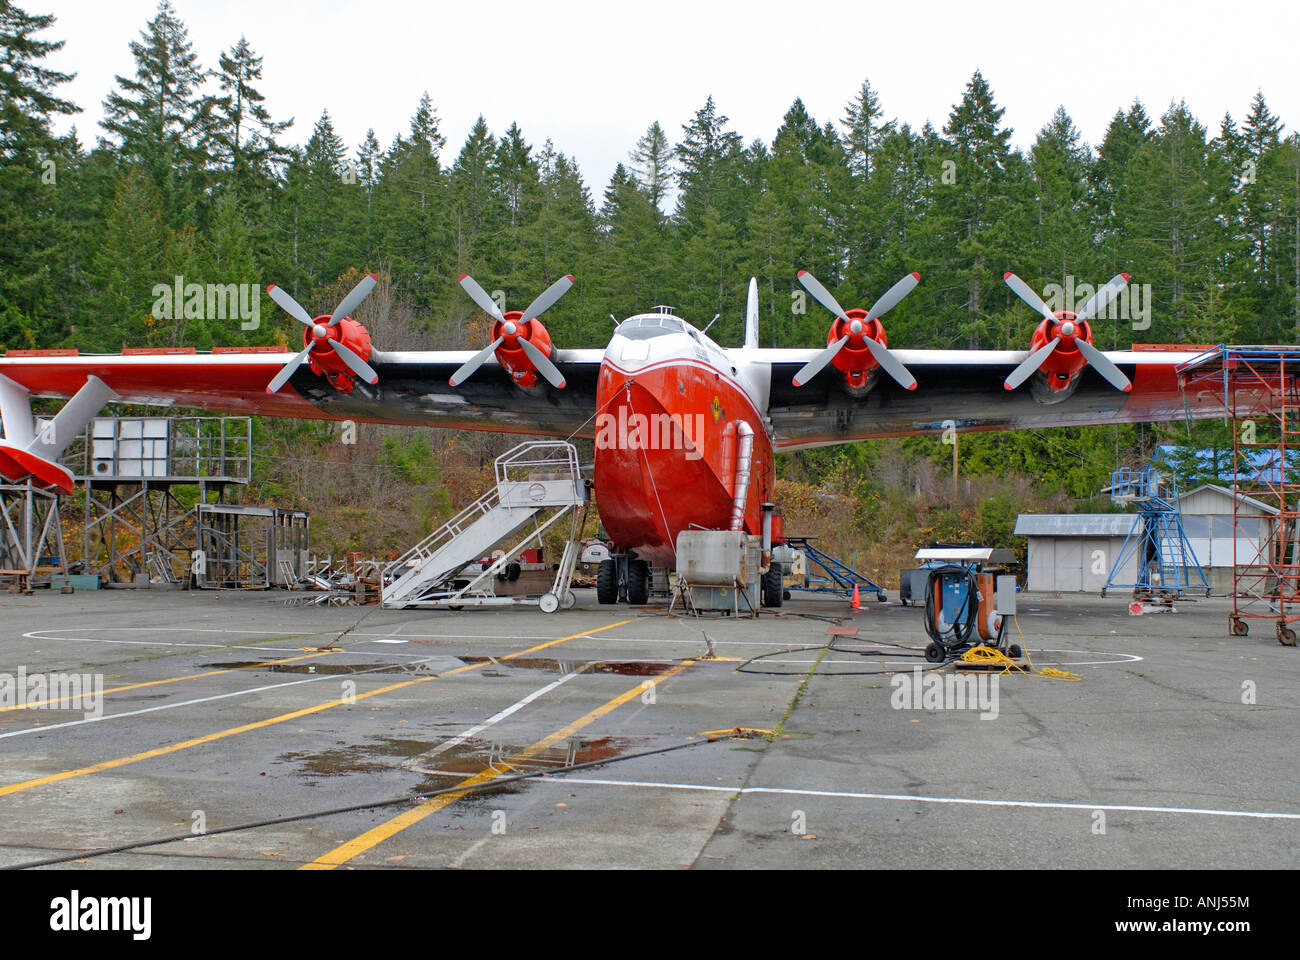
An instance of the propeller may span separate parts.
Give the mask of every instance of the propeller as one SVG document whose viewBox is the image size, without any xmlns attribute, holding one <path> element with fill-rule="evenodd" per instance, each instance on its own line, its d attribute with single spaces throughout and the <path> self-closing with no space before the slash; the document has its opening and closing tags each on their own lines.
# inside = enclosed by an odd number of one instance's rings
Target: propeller
<svg viewBox="0 0 1300 960">
<path fill-rule="evenodd" d="M 294 356 L 269 383 L 266 389 L 269 394 L 277 393 L 312 352 L 323 344 L 327 344 L 350 370 L 364 381 L 372 385 L 378 381 L 378 374 L 352 349 L 340 340 L 336 331 L 338 324 L 355 310 L 377 284 L 377 274 L 372 273 L 366 275 L 341 301 L 326 322 L 317 322 L 287 291 L 273 284 L 267 287 L 268 295 L 291 317 L 311 330 L 311 341 L 304 350 Z"/>
<path fill-rule="evenodd" d="M 574 282 L 572 274 L 562 277 L 540 294 L 517 319 L 507 319 L 490 295 L 469 274 L 460 276 L 460 285 L 477 305 L 500 325 L 500 335 L 484 349 L 475 354 L 452 374 L 449 380 L 451 386 L 462 384 L 491 356 L 504 344 L 513 340 L 540 374 L 559 390 L 566 385 L 565 377 L 546 355 L 525 336 L 522 328 L 552 306 L 567 292 Z"/>
<path fill-rule="evenodd" d="M 1087 362 L 1105 379 L 1120 391 L 1131 391 L 1132 383 L 1110 360 L 1089 341 L 1084 324 L 1108 305 L 1128 283 L 1130 275 L 1122 273 L 1115 276 L 1091 296 L 1072 319 L 1058 318 L 1031 287 L 1012 272 L 1004 274 L 1004 281 L 1014 293 L 1035 310 L 1051 325 L 1056 324 L 1054 337 L 1014 369 L 1004 382 L 1005 389 L 1014 390 L 1032 375 L 1063 342 L 1068 342 L 1077 348 Z"/>
<path fill-rule="evenodd" d="M 806 384 L 828 364 L 852 338 L 860 339 L 880 366 L 899 384 L 909 390 L 916 389 L 916 380 L 890 350 L 878 341 L 866 334 L 866 326 L 897 305 L 919 283 L 920 273 L 908 274 L 894 285 L 873 304 L 864 319 L 851 319 L 826 287 L 806 270 L 799 270 L 798 280 L 816 300 L 842 320 L 848 332 L 826 348 L 798 371 L 793 380 L 795 386 Z"/>
</svg>

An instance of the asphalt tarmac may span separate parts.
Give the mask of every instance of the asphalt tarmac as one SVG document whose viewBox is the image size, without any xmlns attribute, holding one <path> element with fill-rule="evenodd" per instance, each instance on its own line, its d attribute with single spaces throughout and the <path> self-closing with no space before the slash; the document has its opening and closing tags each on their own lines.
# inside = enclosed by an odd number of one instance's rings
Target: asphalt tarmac
<svg viewBox="0 0 1300 960">
<path fill-rule="evenodd" d="M 143 590 L 0 595 L 0 867 L 67 857 L 48 869 L 771 868 L 1294 868 L 1300 858 L 1300 764 L 1293 743 L 1300 689 L 1300 649 L 1278 645 L 1270 623 L 1256 620 L 1247 638 L 1227 635 L 1228 600 L 1180 603 L 1175 613 L 1131 616 L 1124 598 L 1020 596 L 1018 626 L 1036 669 L 1054 668 L 1079 678 L 927 670 L 920 610 L 870 601 L 854 614 L 842 598 L 802 595 L 756 620 L 669 616 L 666 607 L 602 607 L 580 589 L 577 608 L 545 616 L 534 607 L 448 612 L 291 605 L 285 592 L 173 592 Z M 31 677 L 87 676 L 80 700 L 52 702 Z M 165 843 L 106 855 L 96 850 L 182 836 Z M 218 832 L 291 816 L 290 822 Z"/>
</svg>

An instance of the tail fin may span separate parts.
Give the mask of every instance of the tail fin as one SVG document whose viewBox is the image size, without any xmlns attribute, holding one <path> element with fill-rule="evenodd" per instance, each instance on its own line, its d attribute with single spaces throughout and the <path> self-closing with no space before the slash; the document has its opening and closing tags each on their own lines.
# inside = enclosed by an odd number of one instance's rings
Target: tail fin
<svg viewBox="0 0 1300 960">
<path fill-rule="evenodd" d="M 756 278 L 751 277 L 748 289 L 745 320 L 745 331 L 744 348 L 749 349 L 755 349 L 759 348 L 758 327 L 758 291 Z"/>
</svg>

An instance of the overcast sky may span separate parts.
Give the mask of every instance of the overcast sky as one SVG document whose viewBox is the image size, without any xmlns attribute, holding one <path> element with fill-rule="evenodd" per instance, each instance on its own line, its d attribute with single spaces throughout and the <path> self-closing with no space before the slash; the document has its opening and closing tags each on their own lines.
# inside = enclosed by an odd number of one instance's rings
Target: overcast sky
<svg viewBox="0 0 1300 960">
<path fill-rule="evenodd" d="M 324 108 L 329 110 L 336 129 L 353 151 L 371 126 L 385 147 L 408 126 L 422 92 L 428 90 L 440 117 L 450 163 L 480 112 L 498 136 L 515 120 L 535 147 L 551 137 L 558 149 L 576 158 L 595 199 L 651 121 L 659 119 L 672 141 L 710 93 L 744 138 L 770 141 L 790 103 L 800 96 L 817 121 L 838 120 L 865 77 L 878 91 L 887 117 L 942 126 L 973 71 L 980 68 L 991 84 L 1017 145 L 1025 148 L 1059 105 L 1064 105 L 1088 143 L 1098 144 L 1113 113 L 1139 97 L 1155 119 L 1178 98 L 1215 134 L 1225 110 L 1241 121 L 1259 88 L 1290 132 L 1300 126 L 1300 71 L 1295 46 L 1300 35 L 1300 4 L 1251 0 L 1200 2 L 958 3 L 713 2 L 666 0 L 560 3 L 459 0 L 453 3 L 386 0 L 172 0 L 203 66 L 211 69 L 242 33 L 265 62 L 261 90 L 275 119 L 296 119 L 286 139 L 302 144 Z M 78 75 L 58 91 L 85 111 L 73 119 L 84 145 L 93 145 L 114 75 L 135 73 L 129 46 L 156 12 L 157 0 L 18 0 L 24 11 L 58 16 L 45 38 L 68 41 L 49 65 Z"/>
</svg>

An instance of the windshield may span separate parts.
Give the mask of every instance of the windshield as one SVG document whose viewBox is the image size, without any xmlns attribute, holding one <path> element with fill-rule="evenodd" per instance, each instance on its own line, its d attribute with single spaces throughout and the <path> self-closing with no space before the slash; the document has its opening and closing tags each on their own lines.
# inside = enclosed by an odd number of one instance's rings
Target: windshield
<svg viewBox="0 0 1300 960">
<path fill-rule="evenodd" d="M 645 340 L 673 333 L 680 333 L 685 331 L 685 324 L 679 318 L 668 316 L 645 316 L 634 317 L 624 322 L 617 328 L 616 333 L 628 339 L 637 340 Z"/>
</svg>

